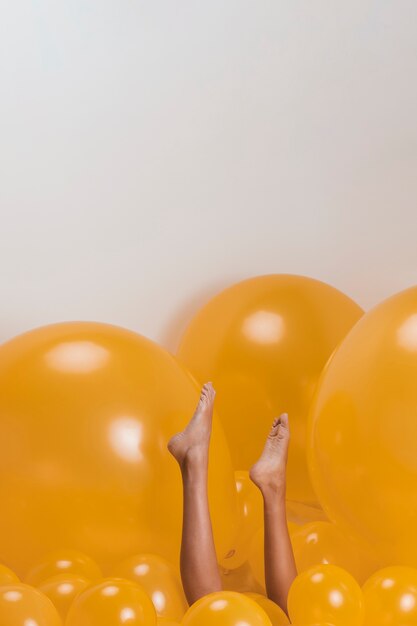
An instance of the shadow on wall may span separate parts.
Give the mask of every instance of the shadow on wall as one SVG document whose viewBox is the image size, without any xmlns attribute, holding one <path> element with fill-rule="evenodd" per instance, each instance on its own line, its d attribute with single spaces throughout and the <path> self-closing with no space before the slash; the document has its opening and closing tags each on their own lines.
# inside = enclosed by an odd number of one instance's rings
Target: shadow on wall
<svg viewBox="0 0 417 626">
<path fill-rule="evenodd" d="M 189 323 L 200 309 L 213 297 L 238 280 L 243 280 L 243 277 L 234 281 L 223 282 L 219 281 L 209 286 L 207 284 L 199 290 L 198 293 L 194 293 L 178 310 L 171 315 L 167 325 L 162 330 L 160 344 L 172 353 L 176 353 L 183 335 Z"/>
</svg>

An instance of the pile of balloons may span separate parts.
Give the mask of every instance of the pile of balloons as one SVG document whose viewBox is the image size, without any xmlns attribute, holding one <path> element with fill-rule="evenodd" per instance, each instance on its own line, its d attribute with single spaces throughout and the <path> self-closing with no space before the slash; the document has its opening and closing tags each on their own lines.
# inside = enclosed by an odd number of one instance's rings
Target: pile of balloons
<svg viewBox="0 0 417 626">
<path fill-rule="evenodd" d="M 243 281 L 217 295 L 195 317 L 184 334 L 176 357 L 138 334 L 112 325 L 78 322 L 52 325 L 26 333 L 0 346 L 0 563 L 0 626 L 280 626 L 291 623 L 300 626 L 417 626 L 417 286 L 395 295 L 365 314 L 347 295 L 319 281 L 294 275 L 270 275 Z M 186 425 L 198 400 L 200 382 L 213 381 L 217 394 L 209 471 L 209 496 L 218 561 L 225 591 L 208 595 L 188 608 L 182 589 L 178 569 L 181 533 L 182 497 L 180 470 L 165 448 L 169 437 Z M 258 457 L 273 418 L 284 410 L 289 414 L 292 433 L 287 486 L 287 516 L 298 572 L 288 597 L 288 616 L 266 597 L 263 556 L 263 515 L 261 495 L 249 479 L 248 470 Z"/>
</svg>

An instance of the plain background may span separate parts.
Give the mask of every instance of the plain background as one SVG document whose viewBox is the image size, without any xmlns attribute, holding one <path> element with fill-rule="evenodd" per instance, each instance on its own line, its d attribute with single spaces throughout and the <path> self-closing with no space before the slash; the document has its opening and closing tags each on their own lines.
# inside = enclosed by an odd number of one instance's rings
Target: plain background
<svg viewBox="0 0 417 626">
<path fill-rule="evenodd" d="M 368 308 L 383 298 L 417 282 L 417 2 L 413 0 L 348 0 L 195 0 L 187 2 L 168 0 L 0 0 L 0 341 L 40 324 L 73 319 L 98 320 L 119 324 L 138 331 L 173 349 L 189 318 L 212 294 L 243 278 L 265 273 L 299 273 L 330 282 Z"/>
</svg>

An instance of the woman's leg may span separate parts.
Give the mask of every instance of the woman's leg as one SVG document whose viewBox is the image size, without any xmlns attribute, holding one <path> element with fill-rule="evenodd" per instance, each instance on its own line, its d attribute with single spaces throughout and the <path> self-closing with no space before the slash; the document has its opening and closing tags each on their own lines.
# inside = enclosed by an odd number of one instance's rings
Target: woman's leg
<svg viewBox="0 0 417 626">
<path fill-rule="evenodd" d="M 221 582 L 216 556 L 209 509 L 207 488 L 209 448 L 211 432 L 213 408 L 215 392 L 210 382 L 203 387 L 198 405 L 194 415 L 184 431 L 172 437 L 168 444 L 168 448 L 178 462 L 181 470 L 183 485 L 183 524 L 181 554 L 181 573 L 184 591 L 190 605 L 204 595 L 222 589 Z"/>
<path fill-rule="evenodd" d="M 268 597 L 287 612 L 287 598 L 289 589 L 297 574 L 294 556 L 287 526 L 285 497 L 286 491 L 286 469 L 289 440 L 288 414 L 284 413 L 274 421 L 262 454 L 259 460 L 252 468 L 250 472 L 251 479 L 261 490 L 264 502 L 265 572 L 266 589 Z"/>
</svg>

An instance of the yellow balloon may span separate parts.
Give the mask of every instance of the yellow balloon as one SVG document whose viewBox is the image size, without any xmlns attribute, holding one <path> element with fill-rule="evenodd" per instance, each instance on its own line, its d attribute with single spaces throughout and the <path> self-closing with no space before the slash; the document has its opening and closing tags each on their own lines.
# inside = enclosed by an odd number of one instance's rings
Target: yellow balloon
<svg viewBox="0 0 417 626">
<path fill-rule="evenodd" d="M 2 564 L 0 564 L 0 585 L 8 584 L 12 584 L 16 582 L 20 582 L 18 577 L 11 569 L 6 566 Z"/>
<path fill-rule="evenodd" d="M 417 570 L 413 568 L 396 566 L 383 569 L 377 572 L 367 581 L 363 587 L 366 626 L 417 626 Z"/>
<path fill-rule="evenodd" d="M 74 574 L 59 574 L 40 583 L 37 588 L 49 598 L 57 610 L 64 623 L 69 609 L 77 595 L 89 585 L 91 581 L 82 576 Z"/>
<path fill-rule="evenodd" d="M 264 572 L 265 568 L 264 561 L 264 527 L 260 526 L 254 535 L 251 542 L 249 552 L 249 563 L 254 576 L 256 580 L 261 586 L 265 588 L 265 577 Z M 298 525 L 291 522 L 287 522 L 288 529 L 290 534 L 299 528 Z"/>
<path fill-rule="evenodd" d="M 158 617 L 157 620 L 157 626 L 180 626 L 180 624 L 179 622 L 175 622 L 166 618 Z"/>
<path fill-rule="evenodd" d="M 244 626 L 272 626 L 269 617 L 265 612 L 255 601 L 240 593 L 229 591 L 223 591 L 210 594 L 200 599 L 189 608 L 182 621 L 180 626 Z"/>
<path fill-rule="evenodd" d="M 200 381 L 212 380 L 217 391 L 217 406 L 231 449 L 234 465 L 237 470 L 249 469 L 259 456 L 274 417 L 284 411 L 289 413 L 292 432 L 288 471 L 288 499 L 314 503 L 316 497 L 311 487 L 307 469 L 306 450 L 306 428 L 308 411 L 317 380 L 332 351 L 364 312 L 350 298 L 325 283 L 305 277 L 292 275 L 269 275 L 243 281 L 225 290 L 210 301 L 196 316 L 186 331 L 178 352 L 179 358 Z"/>
<path fill-rule="evenodd" d="M 65 626 L 123 626 L 127 624 L 131 626 L 156 626 L 156 613 L 154 607 L 145 590 L 138 583 L 117 578 L 107 578 L 98 583 L 90 585 L 76 597 L 69 610 Z"/>
<path fill-rule="evenodd" d="M 319 521 L 310 523 L 292 531 L 291 540 L 297 567 L 299 573 L 319 564 L 332 564 L 341 567 L 350 573 L 361 585 L 378 567 L 377 563 L 367 554 L 363 548 L 349 538 L 333 523 Z"/>
<path fill-rule="evenodd" d="M 229 570 L 222 568 L 220 568 L 222 583 L 222 587 L 224 590 L 240 592 L 241 593 L 245 592 L 264 593 L 264 584 L 259 583 L 256 579 L 249 563 L 247 562 L 235 569 Z"/>
<path fill-rule="evenodd" d="M 131 580 L 138 583 L 145 589 L 152 601 L 158 616 L 180 621 L 188 607 L 183 590 L 181 582 L 176 571 L 170 563 L 161 557 L 153 554 L 144 554 L 130 557 L 122 562 L 113 569 L 112 575 Z"/>
<path fill-rule="evenodd" d="M 0 624 L 6 626 L 62 626 L 62 621 L 57 611 L 51 601 L 40 591 L 22 583 L 17 583 L 10 585 L 0 586 Z"/>
<path fill-rule="evenodd" d="M 192 377 L 169 353 L 152 342 L 130 331 L 109 325 L 90 323 L 64 323 L 41 328 L 22 335 L 0 346 L 0 501 L 3 505 L 0 520 L 0 536 L 8 538 L 2 547 L 2 557 L 19 573 L 24 572 L 44 554 L 64 546 L 86 552 L 106 571 L 128 555 L 143 552 L 156 552 L 176 563 L 179 557 L 182 519 L 182 488 L 179 468 L 165 447 L 169 437 L 187 424 L 199 399 L 199 389 Z M 210 500 L 218 558 L 223 558 L 233 546 L 236 523 L 235 485 L 229 451 L 221 426 L 216 418 L 214 422 L 209 476 Z"/>
<path fill-rule="evenodd" d="M 102 578 L 102 573 L 98 565 L 87 555 L 75 550 L 63 550 L 61 549 L 45 555 L 34 565 L 31 568 L 25 577 L 25 583 L 38 587 L 41 582 L 60 574 L 72 574 L 81 576 L 92 581 Z"/>
<path fill-rule="evenodd" d="M 237 494 L 238 517 L 239 521 L 236 535 L 236 539 L 234 547 L 221 564 L 225 569 L 235 569 L 241 566 L 247 561 L 249 553 L 250 543 L 257 529 L 263 522 L 263 500 L 260 491 L 250 479 L 248 471 L 235 471 L 235 478 Z"/>
<path fill-rule="evenodd" d="M 352 576 L 341 568 L 331 565 L 319 565 L 299 574 L 291 586 L 288 597 L 288 607 L 291 623 L 298 624 L 311 624 L 323 622 L 329 622 L 335 626 L 362 626 L 364 614 L 362 590 Z"/>
<path fill-rule="evenodd" d="M 274 602 L 270 600 L 264 595 L 256 593 L 246 593 L 245 595 L 249 597 L 259 604 L 267 614 L 273 626 L 285 626 L 289 624 L 289 620 L 287 616 L 283 610 Z"/>
<path fill-rule="evenodd" d="M 352 534 L 360 537 L 382 556 L 383 564 L 417 565 L 417 535 L 415 531 L 415 512 L 417 508 L 416 474 L 417 470 L 417 286 L 387 299 L 365 315 L 351 331 L 335 352 L 324 372 L 312 407 L 310 426 L 310 468 L 317 494 L 329 517 Z"/>
</svg>

